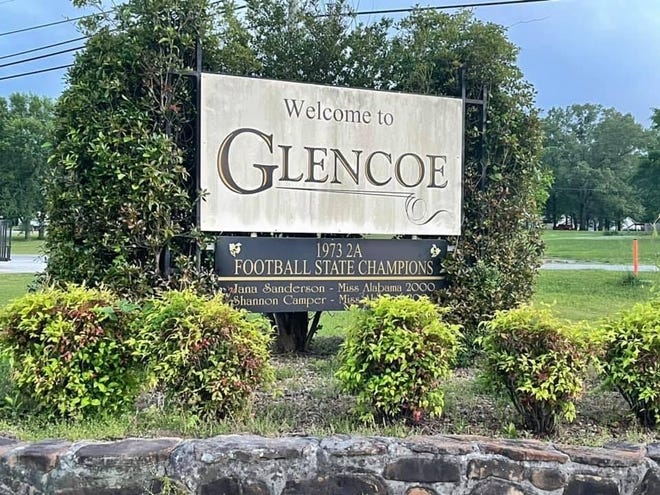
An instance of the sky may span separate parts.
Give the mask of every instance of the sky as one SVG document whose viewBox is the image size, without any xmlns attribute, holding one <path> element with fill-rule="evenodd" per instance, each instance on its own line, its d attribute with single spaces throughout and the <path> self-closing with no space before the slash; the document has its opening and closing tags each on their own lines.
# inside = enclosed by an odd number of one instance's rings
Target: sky
<svg viewBox="0 0 660 495">
<path fill-rule="evenodd" d="M 593 103 L 615 108 L 623 113 L 631 113 L 642 125 L 649 125 L 652 108 L 660 108 L 660 0 L 551 0 L 542 2 L 477 8 L 473 11 L 482 20 L 500 24 L 508 28 L 508 36 L 520 49 L 519 64 L 527 80 L 533 84 L 537 92 L 537 104 L 542 110 L 574 104 Z M 65 69 L 12 79 L 1 79 L 8 76 L 72 63 L 73 53 L 67 53 L 18 65 L 2 66 L 21 59 L 78 46 L 81 42 L 72 43 L 47 50 L 11 58 L 1 58 L 13 53 L 80 37 L 73 22 L 11 35 L 3 35 L 9 31 L 79 16 L 93 11 L 82 11 L 73 7 L 70 0 L 0 0 L 0 96 L 7 96 L 14 92 L 30 92 L 57 98 L 65 86 Z M 402 8 L 413 6 L 416 0 L 351 0 L 355 10 Z M 448 5 L 467 2 L 467 0 L 426 0 L 418 3 L 423 6 Z M 378 16 L 373 15 L 359 18 L 364 22 L 374 21 Z M 475 0 L 471 3 L 483 2 L 488 0 Z"/>
</svg>

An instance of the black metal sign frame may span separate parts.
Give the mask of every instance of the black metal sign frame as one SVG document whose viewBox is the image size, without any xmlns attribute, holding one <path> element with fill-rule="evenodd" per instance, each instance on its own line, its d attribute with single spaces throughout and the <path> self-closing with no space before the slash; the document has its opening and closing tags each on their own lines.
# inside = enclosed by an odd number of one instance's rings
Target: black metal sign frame
<svg viewBox="0 0 660 495">
<path fill-rule="evenodd" d="M 270 240 L 276 242 L 289 241 L 280 244 L 287 247 L 282 251 L 278 251 L 282 262 L 300 260 L 313 261 L 303 256 L 309 256 L 309 250 L 317 246 L 320 238 L 287 237 L 287 233 L 275 238 L 261 237 L 242 237 L 239 232 L 219 239 L 216 245 L 216 271 L 222 278 L 231 302 L 239 306 L 265 313 L 319 311 L 331 309 L 342 309 L 364 297 L 377 295 L 383 293 L 417 295 L 428 295 L 447 284 L 442 275 L 441 260 L 446 256 L 447 244 L 445 240 L 419 240 L 401 239 L 379 240 L 384 249 L 371 251 L 374 240 L 359 238 L 360 246 L 368 247 L 372 261 L 396 263 L 402 261 L 412 261 L 404 256 L 413 245 L 422 246 L 428 250 L 441 250 L 433 262 L 433 273 L 423 275 L 412 275 L 408 273 L 394 277 L 377 275 L 351 275 L 356 279 L 350 280 L 343 275 L 326 275 L 334 278 L 322 280 L 314 275 L 306 275 L 309 279 L 305 280 L 292 269 L 291 280 L 258 280 L 246 275 L 239 279 L 237 274 L 231 272 L 226 253 L 230 244 L 240 244 L 246 254 L 254 245 L 256 250 L 263 247 L 262 241 Z M 469 115 L 466 110 L 470 105 L 481 109 L 480 138 L 481 143 L 479 160 L 482 166 L 482 175 L 479 182 L 481 189 L 485 187 L 487 166 L 486 149 L 487 94 L 483 87 L 479 98 L 469 98 L 467 94 L 466 67 L 460 67 L 460 97 L 464 104 L 463 137 L 463 167 L 465 162 L 466 126 Z M 283 294 L 281 303 L 279 296 L 270 298 L 278 300 L 265 304 L 267 297 L 263 296 L 264 301 L 251 301 L 244 305 L 239 297 L 243 294 L 243 303 L 248 298 L 246 293 L 238 293 L 241 289 L 249 287 L 251 291 L 262 292 L 268 282 L 272 287 L 287 288 L 292 291 L 294 287 L 309 287 L 301 290 L 311 291 L 316 287 L 329 293 L 333 291 L 335 295 L 313 297 L 311 301 L 298 301 L 294 305 L 292 297 L 285 300 L 291 304 L 284 303 L 284 296 L 293 294 Z M 196 159 L 194 176 L 196 188 L 201 199 L 200 180 L 200 94 L 202 67 L 202 47 L 199 39 L 196 44 L 195 69 L 190 72 L 179 74 L 193 76 L 195 80 L 196 119 L 195 123 Z M 329 242 L 333 242 L 345 249 L 356 240 L 324 238 Z M 358 290 L 340 291 L 339 282 L 345 288 L 357 286 Z M 196 225 L 200 224 L 198 199 L 196 206 Z M 300 258 L 295 257 L 300 250 L 308 252 Z M 198 249 L 196 259 L 199 266 L 201 256 Z M 274 249 L 275 244 L 270 244 L 268 249 Z"/>
</svg>

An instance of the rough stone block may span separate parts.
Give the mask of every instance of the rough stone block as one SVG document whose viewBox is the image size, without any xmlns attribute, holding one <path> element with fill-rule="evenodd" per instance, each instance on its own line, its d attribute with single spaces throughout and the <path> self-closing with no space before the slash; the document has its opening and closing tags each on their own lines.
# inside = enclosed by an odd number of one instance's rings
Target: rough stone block
<svg viewBox="0 0 660 495">
<path fill-rule="evenodd" d="M 257 481 L 243 481 L 233 478 L 224 478 L 201 486 L 199 491 L 200 495 L 270 495 L 270 490 L 263 482 Z"/>
<path fill-rule="evenodd" d="M 552 468 L 545 469 L 541 468 L 537 469 L 532 468 L 528 474 L 528 478 L 533 485 L 539 489 L 549 491 L 556 490 L 566 485 L 566 477 L 562 472 L 557 469 L 550 469 Z"/>
<path fill-rule="evenodd" d="M 353 437 L 346 435 L 338 435 L 323 439 L 320 443 L 320 447 L 329 454 L 336 457 L 345 457 L 362 456 L 381 455 L 386 454 L 388 450 L 388 444 L 378 439 L 362 437 Z"/>
<path fill-rule="evenodd" d="M 309 438 L 268 438 L 251 435 L 225 435 L 203 440 L 199 440 L 187 443 L 195 453 L 196 458 L 207 464 L 212 464 L 231 459 L 247 462 L 278 460 L 289 460 L 302 458 L 306 449 L 311 445 L 318 445 L 318 440 Z"/>
<path fill-rule="evenodd" d="M 381 495 L 390 493 L 382 480 L 371 475 L 345 474 L 340 475 L 320 476 L 313 479 L 295 482 L 287 482 L 282 495 Z"/>
<path fill-rule="evenodd" d="M 75 452 L 73 457 L 75 462 L 85 466 L 91 466 L 118 467 L 136 464 L 157 463 L 167 461 L 171 452 L 182 440 L 169 437 L 160 439 L 128 439 L 116 442 L 88 444 L 80 447 Z"/>
<path fill-rule="evenodd" d="M 438 493 L 431 489 L 423 487 L 414 487 L 409 489 L 406 493 L 406 495 L 438 495 L 436 494 Z"/>
<path fill-rule="evenodd" d="M 518 484 L 493 478 L 491 478 L 477 484 L 470 492 L 470 495 L 533 495 L 531 492 L 526 490 Z"/>
<path fill-rule="evenodd" d="M 0 437 L 0 458 L 4 458 L 5 454 L 6 454 L 12 450 L 26 445 L 27 444 L 17 441 L 19 440 L 4 437 Z"/>
<path fill-rule="evenodd" d="M 579 474 L 575 474 L 570 479 L 562 495 L 620 495 L 619 489 L 616 483 L 612 480 L 603 477 L 597 476 Z"/>
<path fill-rule="evenodd" d="M 660 494 L 660 471 L 655 469 L 651 469 L 647 471 L 647 472 L 641 484 L 637 488 L 634 493 L 634 495 L 655 495 Z"/>
<path fill-rule="evenodd" d="M 412 451 L 418 453 L 429 453 L 437 455 L 466 455 L 474 452 L 475 448 L 472 442 L 455 439 L 450 437 L 434 436 L 412 436 L 400 442 L 405 446 Z"/>
<path fill-rule="evenodd" d="M 660 463 L 660 443 L 651 443 L 647 445 L 647 453 L 648 457 L 657 462 Z"/>
<path fill-rule="evenodd" d="M 483 441 L 478 443 L 479 450 L 486 454 L 495 454 L 504 456 L 516 461 L 530 461 L 553 462 L 565 463 L 569 460 L 569 456 L 556 450 L 550 445 L 539 442 L 516 442 L 502 440 L 504 441 Z"/>
<path fill-rule="evenodd" d="M 47 440 L 39 442 L 33 443 L 9 451 L 3 456 L 9 467 L 20 467 L 29 470 L 35 470 L 42 473 L 46 473 L 55 467 L 60 456 L 68 450 L 71 446 L 71 442 L 60 440 Z"/>
<path fill-rule="evenodd" d="M 447 460 L 440 458 L 425 458 L 412 457 L 399 459 L 385 466 L 383 477 L 387 479 L 408 482 L 430 483 L 441 482 L 456 482 L 460 481 L 460 466 L 456 460 Z"/>
<path fill-rule="evenodd" d="M 467 474 L 468 478 L 473 479 L 481 479 L 493 477 L 516 481 L 521 481 L 523 478 L 524 469 L 522 465 L 514 462 L 497 459 L 473 459 L 468 463 Z"/>
<path fill-rule="evenodd" d="M 635 453 L 639 453 L 644 456 L 646 455 L 646 447 L 645 445 L 624 441 L 613 440 L 608 442 L 604 445 L 604 448 L 614 450 L 625 451 Z"/>
<path fill-rule="evenodd" d="M 158 495 L 162 493 L 163 488 L 162 483 L 158 481 L 155 481 L 146 486 L 128 486 L 116 488 L 85 487 L 75 488 L 69 488 L 61 490 L 52 491 L 53 495 L 147 495 Z"/>
<path fill-rule="evenodd" d="M 629 467 L 637 465 L 644 462 L 645 454 L 642 450 L 632 451 L 627 451 L 598 448 L 593 448 L 576 446 L 563 445 L 556 447 L 562 452 L 568 455 L 573 462 L 594 466 L 607 467 Z"/>
</svg>

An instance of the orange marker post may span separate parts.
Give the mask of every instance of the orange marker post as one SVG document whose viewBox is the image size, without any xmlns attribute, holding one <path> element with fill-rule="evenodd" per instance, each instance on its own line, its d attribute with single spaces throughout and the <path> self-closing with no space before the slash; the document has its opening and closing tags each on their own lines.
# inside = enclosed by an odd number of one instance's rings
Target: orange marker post
<svg viewBox="0 0 660 495">
<path fill-rule="evenodd" d="M 635 277 L 637 277 L 639 269 L 638 250 L 638 240 L 634 238 L 633 243 L 633 272 Z"/>
</svg>

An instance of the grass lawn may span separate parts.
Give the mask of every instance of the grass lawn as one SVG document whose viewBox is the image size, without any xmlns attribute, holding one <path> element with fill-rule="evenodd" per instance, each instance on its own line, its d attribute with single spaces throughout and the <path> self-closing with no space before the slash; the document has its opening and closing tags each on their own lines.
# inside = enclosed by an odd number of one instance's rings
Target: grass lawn
<svg viewBox="0 0 660 495">
<path fill-rule="evenodd" d="M 660 288 L 660 273 L 641 273 L 636 281 L 632 280 L 632 274 L 624 272 L 616 272 L 597 270 L 540 270 L 533 302 L 537 304 L 541 303 L 554 305 L 554 310 L 560 317 L 574 321 L 583 320 L 595 320 L 612 315 L 635 304 L 649 299 L 652 295 L 651 289 L 654 285 Z"/>
<path fill-rule="evenodd" d="M 31 239 L 26 241 L 22 236 L 18 237 L 14 236 L 12 239 L 11 254 L 33 254 L 37 255 L 43 253 L 44 240 Z"/>
<path fill-rule="evenodd" d="M 576 260 L 618 264 L 632 264 L 632 245 L 633 239 L 637 238 L 639 245 L 639 264 L 660 265 L 660 237 L 654 238 L 651 234 L 642 233 L 615 235 L 606 235 L 601 232 L 567 231 L 554 231 L 548 230 L 543 232 L 543 239 L 546 245 L 545 258 Z"/>
<path fill-rule="evenodd" d="M 30 274 L 0 274 L 0 307 L 2 307 L 11 300 L 22 295 L 26 292 L 28 286 L 34 278 L 34 275 Z"/>
</svg>

